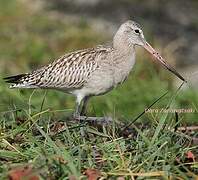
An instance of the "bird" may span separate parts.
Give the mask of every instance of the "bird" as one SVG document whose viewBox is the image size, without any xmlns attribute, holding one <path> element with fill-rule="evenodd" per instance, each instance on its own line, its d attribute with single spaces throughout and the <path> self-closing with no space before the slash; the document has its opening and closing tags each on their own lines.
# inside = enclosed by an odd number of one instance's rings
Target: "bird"
<svg viewBox="0 0 198 180">
<path fill-rule="evenodd" d="M 136 46 L 141 46 L 146 50 L 163 66 L 183 81 L 187 81 L 178 72 L 165 61 L 162 57 L 145 39 L 142 28 L 136 21 L 128 20 L 119 27 L 113 38 L 112 45 L 107 46 L 105 45 L 99 45 L 93 48 L 89 48 L 67 53 L 59 58 L 58 58 L 51 63 L 35 70 L 31 72 L 12 76 L 4 78 L 7 83 L 11 83 L 10 88 L 42 89 L 52 89 L 57 90 L 74 95 L 76 98 L 76 105 L 74 113 L 74 117 L 80 117 L 86 115 L 86 108 L 88 100 L 92 97 L 105 94 L 124 82 L 127 78 L 135 63 L 135 52 Z"/>
</svg>

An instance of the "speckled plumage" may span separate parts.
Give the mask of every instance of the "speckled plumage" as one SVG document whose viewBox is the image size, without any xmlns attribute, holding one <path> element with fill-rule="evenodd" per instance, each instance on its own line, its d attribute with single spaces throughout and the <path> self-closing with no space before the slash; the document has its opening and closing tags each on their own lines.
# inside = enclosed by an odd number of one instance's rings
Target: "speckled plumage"
<svg viewBox="0 0 198 180">
<path fill-rule="evenodd" d="M 10 87 L 13 88 L 17 87 L 30 88 L 51 88 L 63 90 L 71 90 L 73 89 L 82 87 L 86 82 L 89 78 L 92 72 L 99 68 L 98 63 L 96 60 L 99 57 L 105 56 L 110 50 L 110 48 L 96 47 L 98 48 L 96 48 L 81 50 L 69 53 L 63 56 L 62 56 L 50 64 L 36 70 L 30 73 L 25 74 L 16 81 L 16 84 L 11 85 Z"/>
</svg>

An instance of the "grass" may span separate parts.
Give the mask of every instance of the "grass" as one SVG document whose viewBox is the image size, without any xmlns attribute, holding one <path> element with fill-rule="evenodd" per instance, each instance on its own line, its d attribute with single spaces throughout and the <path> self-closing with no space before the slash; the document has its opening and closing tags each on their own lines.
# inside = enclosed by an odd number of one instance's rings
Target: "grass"
<svg viewBox="0 0 198 180">
<path fill-rule="evenodd" d="M 103 177 L 115 179 L 123 176 L 127 179 L 162 178 L 167 179 L 173 177 L 188 179 L 193 178 L 198 171 L 197 163 L 187 158 L 186 153 L 191 151 L 196 155 L 196 145 L 191 142 L 192 138 L 197 138 L 197 132 L 188 133 L 172 130 L 177 126 L 197 124 L 198 94 L 196 90 L 190 89 L 176 93 L 171 75 L 147 60 L 151 58 L 139 50 L 137 56 L 138 61 L 132 73 L 124 84 L 106 95 L 93 98 L 89 104 L 88 114 L 100 116 L 107 115 L 113 117 L 114 122 L 108 126 L 99 127 L 88 124 L 78 124 L 67 119 L 73 111 L 74 101 L 73 97 L 53 91 L 10 90 L 0 78 L 0 150 L 0 177 L 5 180 L 12 168 L 28 166 L 33 174 L 39 175 L 41 179 L 67 179 L 72 176 L 84 179 L 94 170 Z M 27 72 L 69 51 L 93 46 L 112 39 L 93 30 L 85 20 L 72 25 L 60 18 L 50 16 L 47 11 L 34 11 L 22 1 L 14 0 L 5 1 L 0 0 L 0 71 L 1 77 L 19 73 Z M 154 112 L 146 113 L 138 119 L 138 123 L 129 126 L 124 133 L 120 131 L 162 94 L 166 91 L 170 92 L 151 108 L 160 109 L 168 106 L 173 109 L 192 108 L 195 113 L 168 113 Z M 80 130 L 83 125 L 87 136 L 82 137 Z M 63 127 L 64 131 L 58 132 Z"/>
<path fill-rule="evenodd" d="M 42 179 L 61 179 L 73 175 L 77 178 L 85 178 L 84 171 L 88 169 L 98 169 L 103 177 L 115 178 L 119 176 L 123 176 L 129 179 L 138 176 L 139 180 L 143 176 L 151 176 L 170 177 L 180 177 L 188 179 L 197 173 L 196 162 L 188 162 L 186 155 L 187 152 L 195 150 L 198 147 L 190 144 L 190 137 L 181 132 L 173 131 L 176 125 L 174 116 L 165 114 L 160 118 L 158 122 L 150 124 L 149 128 L 134 126 L 130 127 L 131 131 L 127 136 L 119 133 L 121 128 L 116 122 L 111 125 L 100 128 L 87 125 L 85 127 L 86 137 L 82 137 L 80 133 L 80 125 L 67 120 L 63 131 L 58 134 L 58 130 L 54 135 L 54 131 L 52 124 L 58 125 L 61 121 L 52 115 L 49 109 L 45 109 L 31 114 L 25 110 L 21 112 L 7 112 L 2 115 L 1 121 L 1 125 L 4 125 L 1 130 L 1 154 L 0 152 L 1 164 L 0 168 L 1 177 L 6 177 L 9 169 L 19 165 L 30 164 L 34 167 L 34 173 L 39 174 Z"/>
</svg>

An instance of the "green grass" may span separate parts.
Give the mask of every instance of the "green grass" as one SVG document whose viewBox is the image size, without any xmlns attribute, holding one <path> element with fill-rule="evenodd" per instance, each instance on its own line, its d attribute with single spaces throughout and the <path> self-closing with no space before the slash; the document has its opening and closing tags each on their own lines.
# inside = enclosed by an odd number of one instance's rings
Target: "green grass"
<svg viewBox="0 0 198 180">
<path fill-rule="evenodd" d="M 1 177 L 6 177 L 9 169 L 24 163 L 30 163 L 34 168 L 35 172 L 45 179 L 49 177 L 53 179 L 61 179 L 73 175 L 79 178 L 84 177 L 83 172 L 87 169 L 91 168 L 95 169 L 99 169 L 103 177 L 116 177 L 120 176 L 129 177 L 136 173 L 143 173 L 150 172 L 152 177 L 152 172 L 164 177 L 179 177 L 188 178 L 195 175 L 198 169 L 192 166 L 197 162 L 187 164 L 186 157 L 186 153 L 190 150 L 194 151 L 197 147 L 191 145 L 189 138 L 186 134 L 179 132 L 175 132 L 172 130 L 176 124 L 174 120 L 174 116 L 166 114 L 160 118 L 158 122 L 151 122 L 149 128 L 142 128 L 134 126 L 130 128 L 133 134 L 128 133 L 127 137 L 120 134 L 121 127 L 115 123 L 106 127 L 105 126 L 100 130 L 96 127 L 86 125 L 84 129 L 86 133 L 86 137 L 82 137 L 80 133 L 80 124 L 73 123 L 67 121 L 64 132 L 53 134 L 51 133 L 53 129 L 49 126 L 60 121 L 50 110 L 37 111 L 30 115 L 29 112 L 31 109 L 20 112 L 6 112 L 2 114 L 1 123 L 2 127 L 1 132 L 1 144 L 0 142 L 1 151 L 0 155 L 1 161 L 0 171 Z"/>
<path fill-rule="evenodd" d="M 191 150 L 195 153 L 195 145 L 189 143 L 190 136 L 184 133 L 171 131 L 176 125 L 197 124 L 198 94 L 196 90 L 190 88 L 184 91 L 180 91 L 176 94 L 171 74 L 153 64 L 151 58 L 142 51 L 138 51 L 136 65 L 128 79 L 123 85 L 115 89 L 106 95 L 92 98 L 88 107 L 88 115 L 99 116 L 107 115 L 113 117 L 115 122 L 108 126 L 100 128 L 88 125 L 84 126 L 87 137 L 82 137 L 80 133 L 80 125 L 66 120 L 73 113 L 74 98 L 61 92 L 36 90 L 10 90 L 1 78 L 0 85 L 0 177 L 6 178 L 9 170 L 16 166 L 31 164 L 36 173 L 40 175 L 42 180 L 48 177 L 55 179 L 65 179 L 71 175 L 84 178 L 83 172 L 90 168 L 97 169 L 101 172 L 103 177 L 110 177 L 115 178 L 121 176 L 125 176 L 129 179 L 136 175 L 141 180 L 140 173 L 150 176 L 155 175 L 164 176 L 165 180 L 169 176 L 174 177 L 179 176 L 187 179 L 198 171 L 196 163 L 187 164 L 185 153 Z M 27 72 L 49 62 L 63 54 L 72 50 L 90 47 L 110 40 L 111 38 L 93 30 L 85 20 L 71 25 L 63 19 L 49 16 L 48 12 L 33 12 L 30 7 L 18 0 L 0 1 L 0 71 L 1 77 Z M 146 113 L 138 119 L 139 123 L 148 123 L 150 127 L 130 126 L 131 135 L 127 130 L 127 137 L 120 132 L 124 124 L 130 122 L 152 103 L 156 99 L 166 91 L 170 92 L 151 108 L 160 109 L 165 108 L 170 104 L 171 109 L 192 108 L 195 113 L 182 113 L 176 118 L 174 113 Z M 52 135 L 52 125 L 57 122 L 66 122 L 65 131 Z M 197 138 L 197 132 L 192 135 Z"/>
</svg>

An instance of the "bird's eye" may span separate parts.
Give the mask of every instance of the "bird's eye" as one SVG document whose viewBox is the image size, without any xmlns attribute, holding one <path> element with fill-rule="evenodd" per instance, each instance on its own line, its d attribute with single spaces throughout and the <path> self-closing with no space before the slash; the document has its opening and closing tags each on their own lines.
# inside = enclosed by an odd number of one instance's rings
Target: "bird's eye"
<svg viewBox="0 0 198 180">
<path fill-rule="evenodd" d="M 133 30 L 136 32 L 134 33 L 140 34 L 140 31 L 137 29 Z"/>
</svg>

